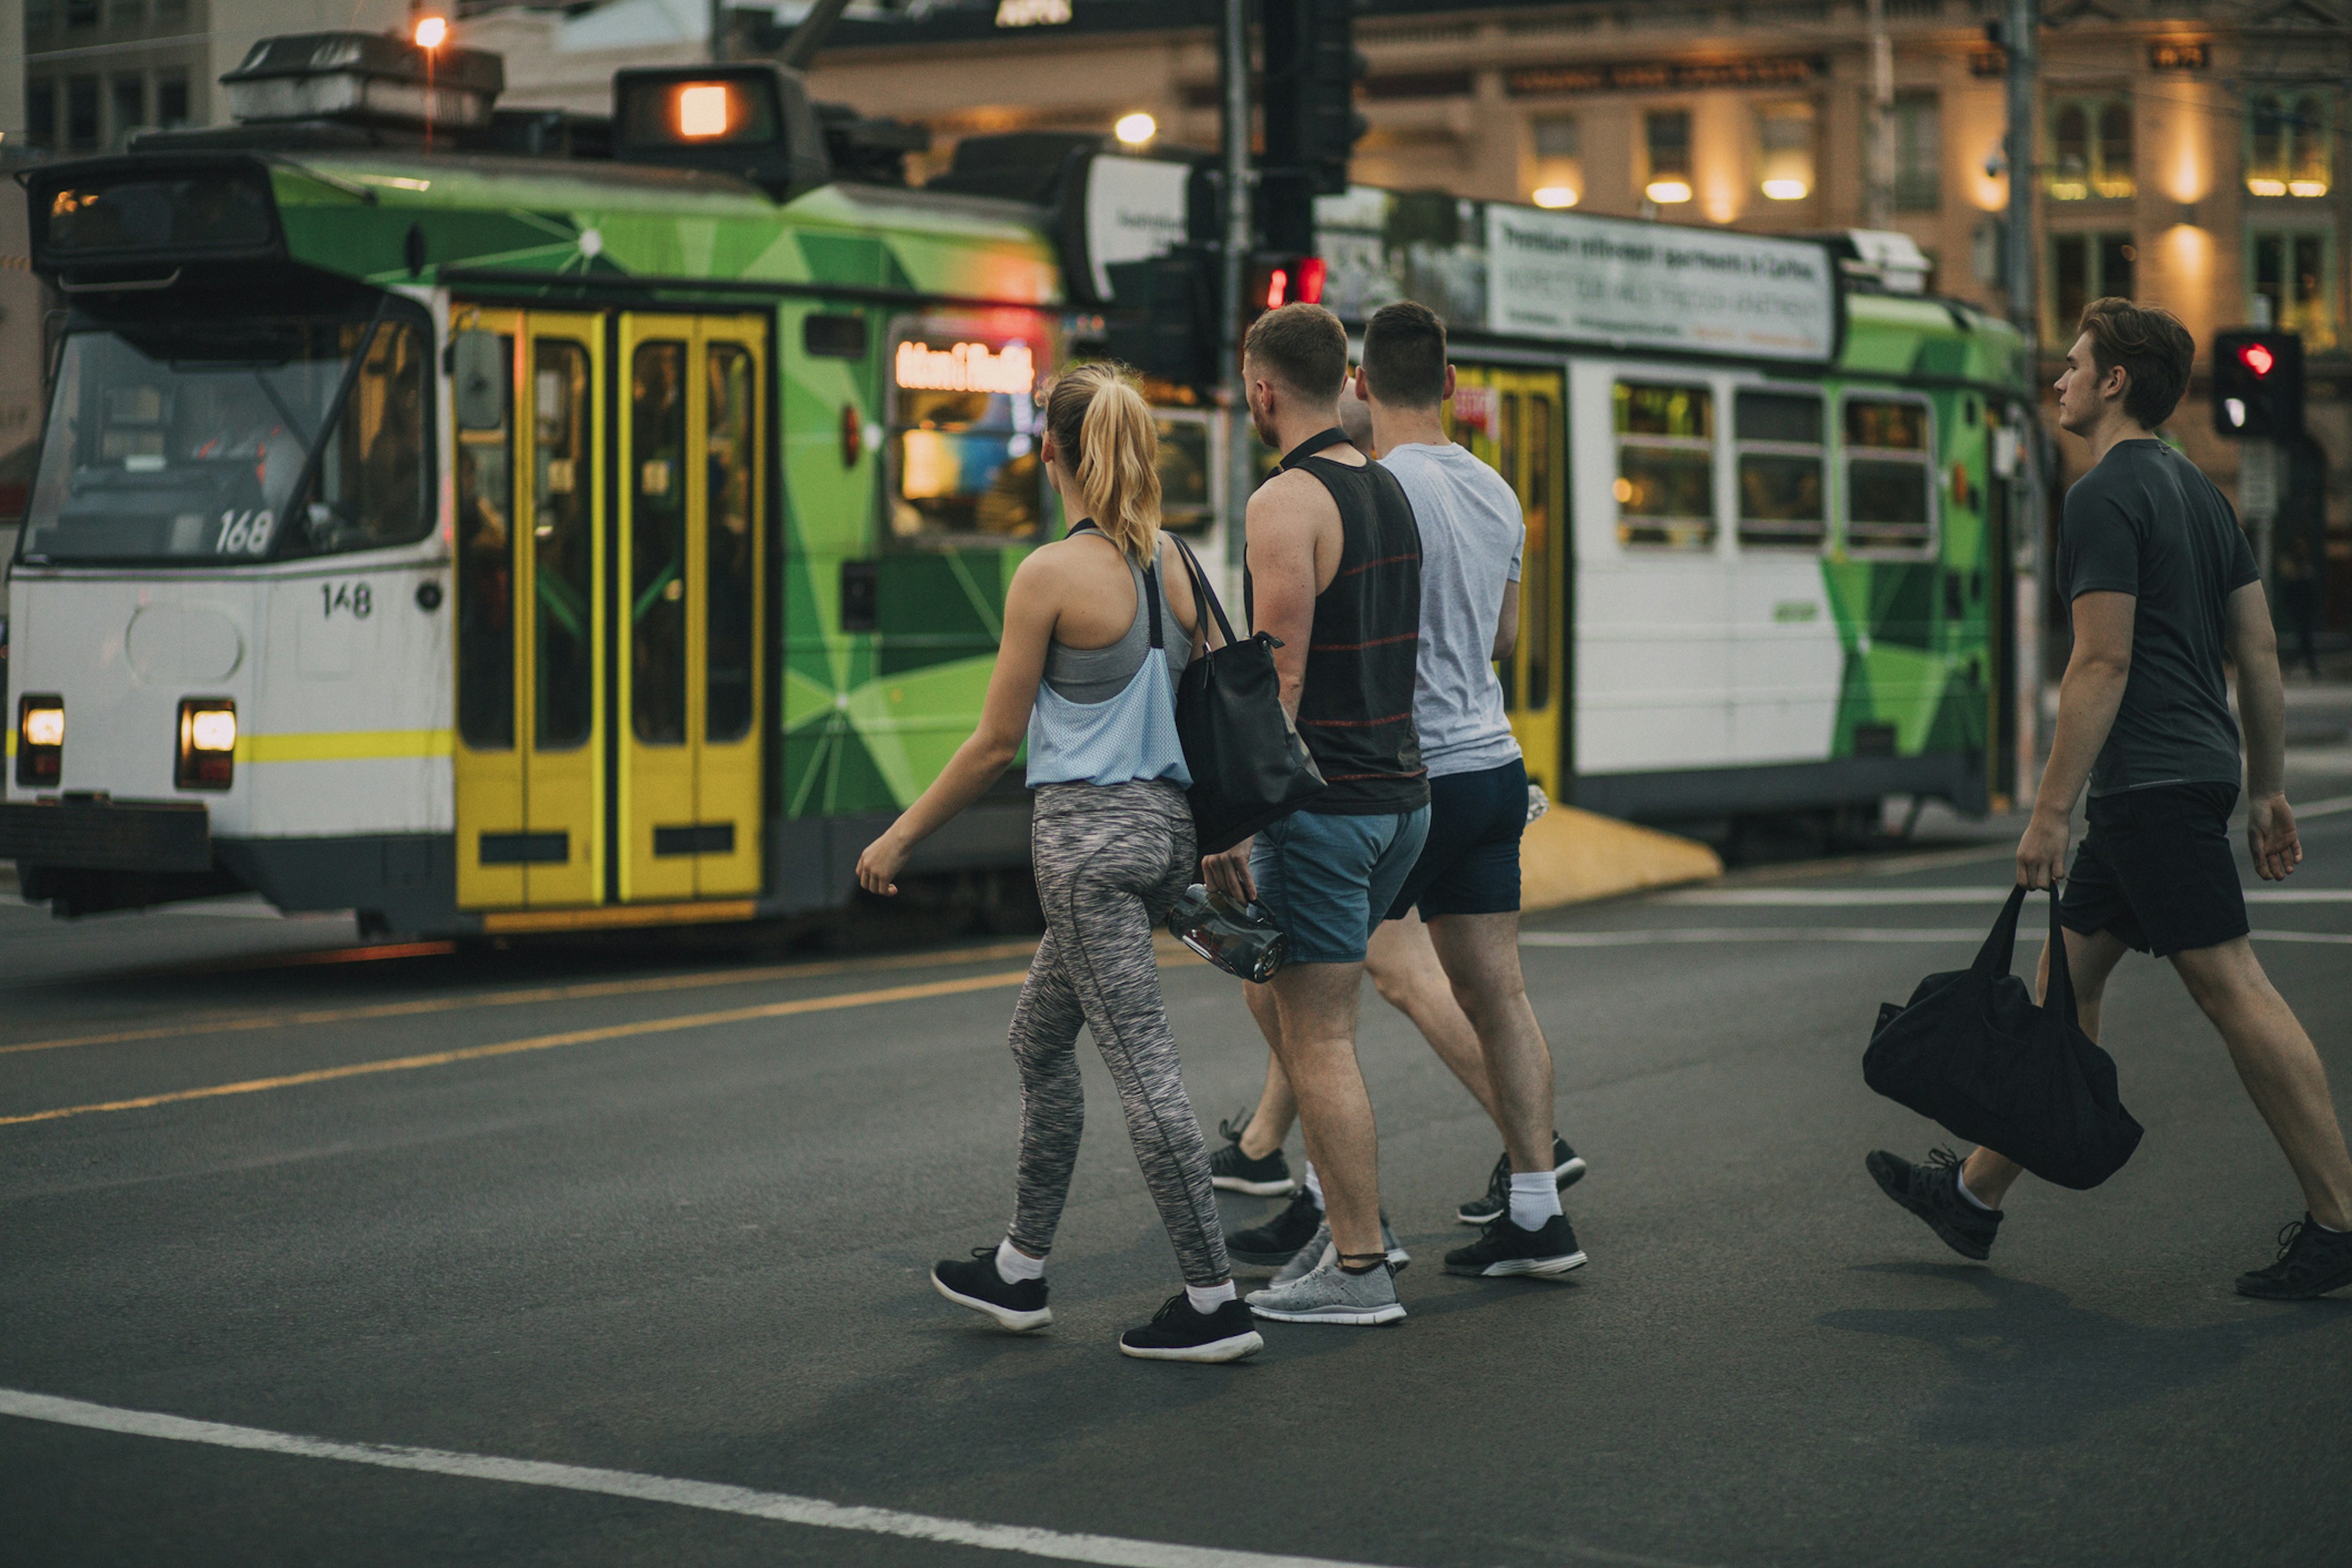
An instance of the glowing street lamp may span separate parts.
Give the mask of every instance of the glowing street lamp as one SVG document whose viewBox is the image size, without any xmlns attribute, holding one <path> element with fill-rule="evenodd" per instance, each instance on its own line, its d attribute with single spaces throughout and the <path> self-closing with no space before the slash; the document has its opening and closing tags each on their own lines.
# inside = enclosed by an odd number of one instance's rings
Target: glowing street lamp
<svg viewBox="0 0 2352 1568">
<path fill-rule="evenodd" d="M 447 20 L 440 16 L 429 15 L 421 17 L 416 21 L 413 32 L 413 40 L 417 47 L 429 51 L 436 49 L 446 41 L 449 29 Z"/>
<path fill-rule="evenodd" d="M 1136 111 L 1123 116 L 1117 121 L 1114 129 L 1117 139 L 1127 147 L 1140 147 L 1152 140 L 1158 131 L 1155 118 L 1147 112 Z"/>
</svg>

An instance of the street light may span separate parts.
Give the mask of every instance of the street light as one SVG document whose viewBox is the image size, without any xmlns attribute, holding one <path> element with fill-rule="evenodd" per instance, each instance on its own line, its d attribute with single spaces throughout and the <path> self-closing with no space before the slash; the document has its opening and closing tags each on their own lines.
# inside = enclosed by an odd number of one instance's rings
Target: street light
<svg viewBox="0 0 2352 1568">
<path fill-rule="evenodd" d="M 1157 132 L 1156 121 L 1150 113 L 1135 110 L 1117 120 L 1114 129 L 1116 137 L 1123 145 L 1132 148 L 1140 147 L 1152 140 Z"/>
<path fill-rule="evenodd" d="M 1562 209 L 1575 206 L 1580 199 L 1579 194 L 1573 187 L 1563 185 L 1549 185 L 1533 190 L 1531 199 L 1536 206 L 1551 209 Z"/>
<path fill-rule="evenodd" d="M 1688 181 L 1680 177 L 1668 176 L 1650 181 L 1645 189 L 1645 195 L 1651 201 L 1663 205 L 1685 203 L 1692 199 L 1694 190 Z"/>
<path fill-rule="evenodd" d="M 446 18 L 439 16 L 429 15 L 419 18 L 413 30 L 413 39 L 416 46 L 428 51 L 436 49 L 446 42 L 448 35 L 448 24 Z"/>
</svg>

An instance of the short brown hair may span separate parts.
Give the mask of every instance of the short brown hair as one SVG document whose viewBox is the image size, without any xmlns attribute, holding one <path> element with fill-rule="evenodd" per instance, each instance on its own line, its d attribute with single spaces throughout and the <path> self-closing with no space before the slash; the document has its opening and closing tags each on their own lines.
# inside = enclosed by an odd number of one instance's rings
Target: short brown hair
<svg viewBox="0 0 2352 1568">
<path fill-rule="evenodd" d="M 2119 364 L 2128 375 L 2124 401 L 2125 412 L 2140 426 L 2153 430 L 2172 414 L 2187 387 L 2195 352 L 2194 339 L 2176 316 L 2160 307 L 2137 304 L 2121 297 L 2106 297 L 2093 301 L 2083 310 L 2078 330 L 2090 338 L 2094 361 L 2102 378 Z"/>
<path fill-rule="evenodd" d="M 1371 317 L 1364 331 L 1362 371 L 1372 395 L 1383 403 L 1400 407 L 1428 408 L 1444 401 L 1447 348 L 1444 324 L 1433 310 L 1419 302 L 1405 300 L 1385 305 Z"/>
<path fill-rule="evenodd" d="M 1337 399 L 1349 368 L 1347 334 L 1338 317 L 1320 305 L 1294 302 L 1263 315 L 1251 325 L 1244 342 L 1244 358 L 1304 396 L 1318 399 Z"/>
</svg>

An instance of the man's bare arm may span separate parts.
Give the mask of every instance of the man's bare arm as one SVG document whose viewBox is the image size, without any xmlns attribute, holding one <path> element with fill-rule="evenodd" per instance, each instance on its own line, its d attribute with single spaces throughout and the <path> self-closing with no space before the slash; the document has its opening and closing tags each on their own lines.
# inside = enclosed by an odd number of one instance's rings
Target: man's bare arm
<svg viewBox="0 0 2352 1568">
<path fill-rule="evenodd" d="M 2235 590 L 2228 603 L 2228 633 L 2237 676 L 2237 700 L 2246 759 L 2249 848 L 2258 874 L 2267 880 L 2283 880 L 2303 858 L 2298 832 L 2284 795 L 2284 698 L 2275 633 L 2263 586 L 2257 581 Z"/>
<path fill-rule="evenodd" d="M 1318 569 L 1325 553 L 1336 563 L 1337 551 L 1318 549 L 1327 531 L 1336 539 L 1340 527 L 1337 507 L 1323 486 L 1309 475 L 1277 475 L 1251 497 L 1246 514 L 1247 557 L 1253 592 L 1254 631 L 1265 631 L 1284 645 L 1275 652 L 1282 704 L 1295 720 L 1301 697 L 1313 627 L 1315 602 L 1325 583 Z"/>
<path fill-rule="evenodd" d="M 2053 887 L 2064 874 L 2068 826 L 2074 806 L 2113 727 L 2130 671 L 2137 597 L 2116 592 L 2091 592 L 2077 596 L 2073 603 L 2074 650 L 2061 685 L 2060 710 L 2051 753 L 2038 789 L 2032 818 L 2017 853 L 2019 884 L 2032 888 Z"/>
<path fill-rule="evenodd" d="M 1515 651 L 1519 631 L 1520 585 L 1517 581 L 1507 581 L 1490 659 L 1499 661 L 1510 658 Z"/>
</svg>

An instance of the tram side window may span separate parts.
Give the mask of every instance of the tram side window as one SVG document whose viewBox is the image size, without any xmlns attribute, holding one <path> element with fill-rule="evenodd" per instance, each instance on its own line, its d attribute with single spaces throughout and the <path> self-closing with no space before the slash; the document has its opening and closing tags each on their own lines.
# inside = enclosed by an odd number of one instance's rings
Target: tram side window
<svg viewBox="0 0 2352 1568">
<path fill-rule="evenodd" d="M 1932 542 L 1932 473 L 1927 406 L 1913 400 L 1857 398 L 1846 402 L 1843 417 L 1847 549 L 1853 551 L 1923 550 Z"/>
<path fill-rule="evenodd" d="M 709 407 L 707 537 L 707 740 L 730 742 L 749 732 L 752 716 L 754 545 L 753 448 L 756 437 L 755 382 L 750 352 L 738 344 L 712 343 L 708 350 Z"/>
<path fill-rule="evenodd" d="M 1216 517 L 1210 428 L 1202 420 L 1163 417 L 1158 419 L 1157 468 L 1161 484 L 1162 525 L 1187 536 L 1198 537 L 1209 531 Z"/>
<path fill-rule="evenodd" d="M 630 463 L 632 555 L 629 599 L 632 727 L 637 739 L 647 743 L 684 744 L 687 737 L 687 623 L 685 596 L 687 560 L 686 343 L 674 340 L 639 344 L 633 358 Z"/>
<path fill-rule="evenodd" d="M 1544 708 L 1549 701 L 1552 604 L 1552 577 L 1549 560 L 1552 526 L 1553 461 L 1559 439 L 1553 398 L 1535 393 L 1528 400 L 1528 483 L 1523 498 L 1526 532 L 1520 577 L 1520 641 L 1527 650 L 1527 707 Z"/>
<path fill-rule="evenodd" d="M 502 411 L 496 428 L 458 431 L 456 466 L 458 684 L 457 714 L 460 738 L 474 750 L 509 750 L 515 745 L 515 652 L 512 623 L 514 558 L 511 385 L 502 382 L 499 389 Z M 513 363 L 513 338 L 501 336 L 502 362 Z"/>
<path fill-rule="evenodd" d="M 1739 503 L 1738 542 L 1744 546 L 1820 548 L 1826 531 L 1824 416 L 1822 400 L 1815 395 L 1742 390 L 1736 395 L 1735 414 Z"/>
<path fill-rule="evenodd" d="M 1032 395 L 1034 354 L 1026 342 L 937 342 L 910 338 L 898 344 L 895 355 L 894 414 L 889 434 L 890 516 L 892 535 L 904 542 L 954 543 L 1038 539 L 1044 525 L 1043 470 L 1036 448 L 1043 419 Z"/>
<path fill-rule="evenodd" d="M 577 342 L 544 338 L 534 343 L 532 397 L 533 452 L 532 489 L 535 616 L 536 628 L 534 746 L 549 751 L 585 745 L 593 731 L 594 686 L 593 462 L 588 352 Z"/>
<path fill-rule="evenodd" d="M 1613 397 L 1619 472 L 1612 487 L 1619 511 L 1618 534 L 1621 544 L 1696 551 L 1711 550 L 1716 537 L 1713 488 L 1714 424 L 1712 393 L 1706 386 L 1618 382 Z"/>
</svg>

